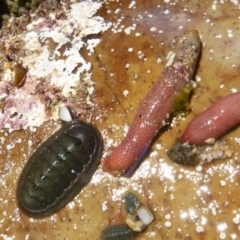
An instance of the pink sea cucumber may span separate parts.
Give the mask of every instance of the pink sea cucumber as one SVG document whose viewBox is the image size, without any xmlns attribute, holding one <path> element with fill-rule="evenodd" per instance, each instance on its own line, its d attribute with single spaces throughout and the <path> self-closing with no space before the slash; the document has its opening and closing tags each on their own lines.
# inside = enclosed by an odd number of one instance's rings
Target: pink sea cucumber
<svg viewBox="0 0 240 240">
<path fill-rule="evenodd" d="M 240 104 L 240 91 L 229 95 L 223 98 L 216 102 L 209 108 L 201 114 L 194 118 L 190 123 L 187 128 L 184 132 L 180 139 L 181 142 L 187 142 L 190 144 L 199 145 L 203 145 L 207 139 L 214 138 L 212 139 L 217 139 L 227 132 L 231 128 L 235 126 L 236 124 L 240 122 L 240 110 L 239 112 Z"/>
<path fill-rule="evenodd" d="M 162 74 L 146 97 L 143 101 L 127 134 L 120 145 L 116 148 L 110 156 L 102 160 L 104 169 L 113 172 L 121 172 L 129 168 L 138 158 L 145 147 L 150 143 L 161 127 L 165 124 L 173 110 L 174 100 L 175 96 L 186 86 L 193 75 L 198 57 L 200 53 L 201 45 L 197 30 L 193 30 L 176 37 L 175 37 L 172 43 L 172 57 L 170 62 L 168 62 Z"/>
</svg>

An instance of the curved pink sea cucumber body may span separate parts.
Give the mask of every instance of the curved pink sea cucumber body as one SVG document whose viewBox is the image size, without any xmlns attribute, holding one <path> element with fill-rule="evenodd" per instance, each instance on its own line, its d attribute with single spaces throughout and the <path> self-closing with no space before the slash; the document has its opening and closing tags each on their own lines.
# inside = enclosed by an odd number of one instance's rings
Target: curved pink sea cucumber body
<svg viewBox="0 0 240 240">
<path fill-rule="evenodd" d="M 216 102 L 209 108 L 201 114 L 194 118 L 190 123 L 187 128 L 184 132 L 180 139 L 181 142 L 189 142 L 189 144 L 199 145 L 203 145 L 207 139 L 212 138 L 217 139 L 224 134 L 230 129 L 240 122 L 240 91 L 229 95 L 223 98 Z"/>
<path fill-rule="evenodd" d="M 142 152 L 145 146 L 150 143 L 153 138 L 159 130 L 164 123 L 164 120 L 167 120 L 172 111 L 173 107 L 174 97 L 177 92 L 183 88 L 187 83 L 182 74 L 180 72 L 182 71 L 175 69 L 169 68 L 164 70 L 162 77 L 158 80 L 143 102 L 135 117 L 134 121 L 132 123 L 126 136 L 119 146 L 115 149 L 109 158 L 104 161 L 105 167 L 114 171 L 121 171 L 130 167 L 136 160 Z"/>
<path fill-rule="evenodd" d="M 120 145 L 116 148 L 110 156 L 102 160 L 104 169 L 113 172 L 120 172 L 131 167 L 141 154 L 146 147 L 152 140 L 160 129 L 168 119 L 173 110 L 174 99 L 177 93 L 178 93 L 184 88 L 191 78 L 193 74 L 200 51 L 201 45 L 197 30 L 193 30 L 174 38 L 172 45 L 173 49 L 173 61 L 168 62 L 161 76 L 157 81 L 141 105 L 132 124 L 131 125 L 127 134 Z"/>
</svg>

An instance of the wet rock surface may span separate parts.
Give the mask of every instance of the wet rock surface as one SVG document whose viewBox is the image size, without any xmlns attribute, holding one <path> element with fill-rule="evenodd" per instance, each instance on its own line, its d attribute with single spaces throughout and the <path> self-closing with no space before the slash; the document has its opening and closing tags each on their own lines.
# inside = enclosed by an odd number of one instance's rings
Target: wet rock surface
<svg viewBox="0 0 240 240">
<path fill-rule="evenodd" d="M 239 2 L 207 2 L 191 1 L 187 2 L 154 0 L 150 2 L 142 1 L 105 1 L 93 16 L 101 16 L 105 23 L 111 23 L 108 29 L 83 38 L 84 46 L 79 51 L 85 62 L 90 63 L 89 74 L 86 83 L 81 73 L 77 77 L 76 93 L 55 99 L 55 89 L 50 88 L 44 79 L 36 79 L 42 83 L 31 96 L 35 97 L 47 92 L 54 104 L 47 107 L 43 99 L 38 100 L 44 105 L 45 121 L 41 121 L 39 126 L 32 125 L 24 129 L 20 126 L 17 131 L 5 125 L 5 129 L 1 129 L 0 162 L 1 190 L 0 197 L 0 237 L 14 239 L 71 239 L 98 240 L 103 229 L 110 225 L 121 223 L 125 220 L 123 199 L 127 192 L 134 190 L 141 197 L 140 202 L 148 205 L 154 212 L 155 219 L 145 232 L 139 234 L 136 239 L 146 240 L 169 239 L 238 239 L 240 218 L 239 203 L 239 157 L 240 129 L 236 127 L 226 135 L 225 139 L 235 152 L 229 160 L 218 160 L 207 165 L 190 167 L 177 165 L 168 158 L 167 151 L 184 130 L 192 118 L 203 111 L 219 98 L 240 90 L 239 75 L 239 57 L 238 38 L 240 31 L 238 27 L 239 21 Z M 150 154 L 131 179 L 113 177 L 103 172 L 100 166 L 90 182 L 77 197 L 62 210 L 48 218 L 34 220 L 21 213 L 17 205 L 15 194 L 19 175 L 25 163 L 35 149 L 55 131 L 60 125 L 52 111 L 59 102 L 71 104 L 82 120 L 90 119 L 100 130 L 104 139 L 104 151 L 105 155 L 121 142 L 132 120 L 141 101 L 151 88 L 166 64 L 166 56 L 170 49 L 172 37 L 193 28 L 198 30 L 203 44 L 202 53 L 195 79 L 197 86 L 192 95 L 190 105 L 191 112 L 185 116 L 174 118 L 169 129 L 157 139 Z M 11 21 L 2 27 L 1 40 L 13 41 L 19 33 L 19 45 L 14 44 L 14 48 L 7 48 L 1 42 L 1 76 L 1 99 L 2 115 L 6 110 L 6 97 L 11 95 L 18 100 L 16 93 L 33 87 L 29 78 L 22 87 L 18 88 L 12 82 L 14 69 L 11 65 L 16 62 L 28 67 L 28 75 L 32 70 L 31 65 L 17 60 L 18 54 L 25 43 L 21 35 L 22 31 L 30 32 L 29 20 L 23 20 L 25 26 L 12 28 Z M 42 46 L 47 46 L 52 54 L 57 46 L 55 42 L 40 42 Z M 59 22 L 54 17 L 50 25 L 42 26 L 53 29 Z M 69 41 L 69 50 L 73 46 L 72 37 L 80 35 L 74 32 Z M 62 2 L 67 12 L 69 3 Z M 14 119 L 15 115 L 12 111 L 8 118 Z M 91 39 L 101 39 L 95 45 Z M 10 51 L 13 60 L 6 58 Z M 79 64 L 70 73 L 76 73 Z M 43 19 L 50 17 L 41 12 Z M 40 21 L 36 15 L 34 21 Z M 13 106 L 11 101 L 7 107 Z M 42 65 L 36 65 L 40 70 Z M 7 77 L 7 83 L 2 79 Z M 17 113 L 21 110 L 15 107 Z M 65 48 L 58 51 L 63 53 Z M 24 60 L 21 54 L 20 60 Z M 60 55 L 64 61 L 66 58 Z M 51 75 L 48 80 L 52 81 Z M 61 18 L 66 19 L 63 14 Z"/>
</svg>

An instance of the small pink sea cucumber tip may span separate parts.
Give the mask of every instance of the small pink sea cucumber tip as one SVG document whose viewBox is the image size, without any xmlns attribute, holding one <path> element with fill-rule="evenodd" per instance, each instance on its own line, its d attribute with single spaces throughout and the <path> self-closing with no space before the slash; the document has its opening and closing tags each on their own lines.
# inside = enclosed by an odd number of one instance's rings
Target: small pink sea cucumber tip
<svg viewBox="0 0 240 240">
<path fill-rule="evenodd" d="M 104 158 L 101 160 L 102 166 L 103 171 L 106 172 L 111 173 L 113 175 L 117 175 L 121 170 L 122 172 L 122 167 L 121 167 L 116 159 L 111 156 Z"/>
<path fill-rule="evenodd" d="M 113 175 L 118 175 L 122 173 L 127 169 L 133 164 L 133 162 L 129 160 L 128 156 L 127 156 L 124 154 L 115 153 L 116 149 L 111 155 L 107 157 L 102 159 L 101 161 L 103 169 L 103 171 L 111 173 Z M 132 160 L 132 158 L 130 158 L 130 160 Z"/>
</svg>

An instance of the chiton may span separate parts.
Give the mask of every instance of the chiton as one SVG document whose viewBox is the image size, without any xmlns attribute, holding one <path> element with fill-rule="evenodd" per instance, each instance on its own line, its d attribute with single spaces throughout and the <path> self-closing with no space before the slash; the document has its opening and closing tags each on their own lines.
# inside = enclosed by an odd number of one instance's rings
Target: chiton
<svg viewBox="0 0 240 240">
<path fill-rule="evenodd" d="M 103 143 L 101 135 L 97 129 L 92 125 L 78 120 L 74 120 L 67 123 L 59 130 L 55 133 L 36 150 L 30 158 L 23 169 L 19 179 L 17 190 L 17 198 L 20 209 L 27 215 L 31 217 L 38 218 L 44 217 L 55 213 L 63 207 L 76 196 L 85 185 L 88 184 L 97 168 L 99 164 L 103 149 Z"/>
<path fill-rule="evenodd" d="M 130 228 L 129 228 L 127 224 L 121 224 L 119 225 L 114 225 L 109 227 L 104 230 L 103 231 L 101 235 L 101 240 L 131 240 L 139 233 L 134 231 Z"/>
</svg>

